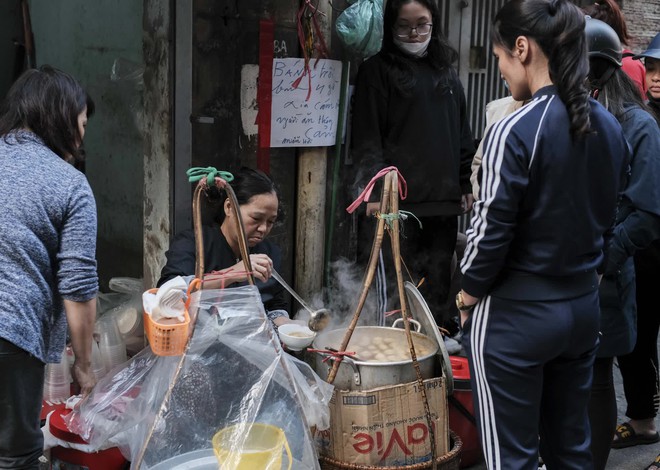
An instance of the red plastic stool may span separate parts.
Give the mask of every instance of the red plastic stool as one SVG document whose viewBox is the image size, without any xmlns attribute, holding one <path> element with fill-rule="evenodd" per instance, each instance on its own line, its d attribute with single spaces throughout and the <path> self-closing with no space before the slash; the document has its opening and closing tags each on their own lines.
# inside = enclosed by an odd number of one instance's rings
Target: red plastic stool
<svg viewBox="0 0 660 470">
<path fill-rule="evenodd" d="M 122 470 L 126 468 L 127 462 L 117 447 L 115 447 L 92 453 L 84 452 L 80 450 L 58 446 L 51 449 L 51 468 L 55 468 L 59 470 L 78 470 L 83 468 L 89 470 Z M 82 444 L 88 444 L 80 436 L 70 431 L 63 419 L 71 410 L 65 409 L 57 409 L 50 415 L 50 432 L 57 438 L 68 442 Z"/>
</svg>

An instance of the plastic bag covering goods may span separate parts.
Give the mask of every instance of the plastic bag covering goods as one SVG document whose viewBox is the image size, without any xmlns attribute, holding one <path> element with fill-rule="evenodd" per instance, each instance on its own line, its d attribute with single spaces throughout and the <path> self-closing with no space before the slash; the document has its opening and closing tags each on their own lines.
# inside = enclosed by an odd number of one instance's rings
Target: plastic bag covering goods
<svg viewBox="0 0 660 470">
<path fill-rule="evenodd" d="M 218 431 L 237 425 L 236 429 L 256 423 L 268 424 L 282 429 L 291 448 L 293 469 L 311 469 L 319 466 L 310 427 L 329 428 L 329 410 L 327 405 L 332 395 L 333 386 L 322 381 L 308 365 L 284 352 L 270 323 L 265 314 L 258 290 L 255 285 L 221 290 L 205 290 L 194 293 L 190 306 L 191 314 L 197 312 L 197 325 L 181 370 L 168 402 L 162 403 L 181 357 L 157 357 L 147 348 L 130 360 L 123 369 L 102 379 L 87 398 L 66 418 L 70 429 L 85 438 L 93 448 L 101 448 L 107 440 L 117 443 L 127 460 L 135 461 L 152 427 L 153 433 L 146 448 L 142 468 L 160 467 L 168 462 L 185 460 L 186 456 L 213 455 L 212 438 Z M 239 451 L 243 448 L 242 436 L 237 433 L 229 437 L 231 445 Z"/>
</svg>

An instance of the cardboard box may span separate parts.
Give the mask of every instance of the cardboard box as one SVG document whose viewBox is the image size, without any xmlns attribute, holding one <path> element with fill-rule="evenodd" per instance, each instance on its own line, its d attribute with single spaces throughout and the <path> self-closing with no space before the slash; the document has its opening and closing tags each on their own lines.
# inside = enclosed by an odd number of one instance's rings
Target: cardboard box
<svg viewBox="0 0 660 470">
<path fill-rule="evenodd" d="M 420 388 L 417 382 L 399 385 L 383 387 L 365 391 L 349 391 L 335 390 L 329 405 L 330 409 L 330 429 L 316 433 L 316 441 L 320 455 L 329 457 L 343 463 L 379 466 L 398 466 L 409 465 L 431 460 L 430 434 Z M 449 451 L 448 413 L 444 377 L 424 380 L 435 432 L 436 446 L 436 456 L 441 456 Z"/>
</svg>

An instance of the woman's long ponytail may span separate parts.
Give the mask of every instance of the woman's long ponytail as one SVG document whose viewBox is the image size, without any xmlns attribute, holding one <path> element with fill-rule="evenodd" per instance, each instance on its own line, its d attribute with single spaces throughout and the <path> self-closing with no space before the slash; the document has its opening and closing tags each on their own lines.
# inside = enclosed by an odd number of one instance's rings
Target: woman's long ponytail
<svg viewBox="0 0 660 470">
<path fill-rule="evenodd" d="M 554 38 L 554 47 L 544 53 L 548 54 L 550 76 L 556 86 L 560 97 L 566 106 L 569 115 L 571 132 L 573 136 L 582 136 L 590 132 L 589 101 L 589 89 L 586 81 L 589 71 L 589 66 L 586 43 L 584 32 L 585 19 L 580 10 L 566 0 L 557 0 L 558 5 L 555 16 L 555 23 L 565 26 L 559 26 L 560 33 Z"/>
<path fill-rule="evenodd" d="M 578 138 L 590 132 L 589 103 L 589 90 L 586 82 L 589 70 L 589 65 L 584 30 L 585 18 L 580 9 L 567 0 L 513 0 L 504 5 L 496 15 L 493 26 L 493 42 L 512 50 L 517 36 L 526 36 L 535 40 L 548 59 L 550 77 L 557 88 L 559 96 L 566 106 L 569 117 L 571 134 Z"/>
</svg>

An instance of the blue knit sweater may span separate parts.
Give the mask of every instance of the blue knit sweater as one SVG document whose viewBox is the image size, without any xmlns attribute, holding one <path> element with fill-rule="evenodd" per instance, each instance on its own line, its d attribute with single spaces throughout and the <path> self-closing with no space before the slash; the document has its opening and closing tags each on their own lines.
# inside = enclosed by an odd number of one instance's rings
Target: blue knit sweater
<svg viewBox="0 0 660 470">
<path fill-rule="evenodd" d="M 98 283 L 95 258 L 97 223 L 95 200 L 85 176 L 46 147 L 41 139 L 31 132 L 21 131 L 0 138 L 0 235 L 0 336 L 45 362 L 59 362 L 66 338 L 66 320 L 62 300 L 85 301 L 93 299 L 97 295 Z"/>
</svg>

